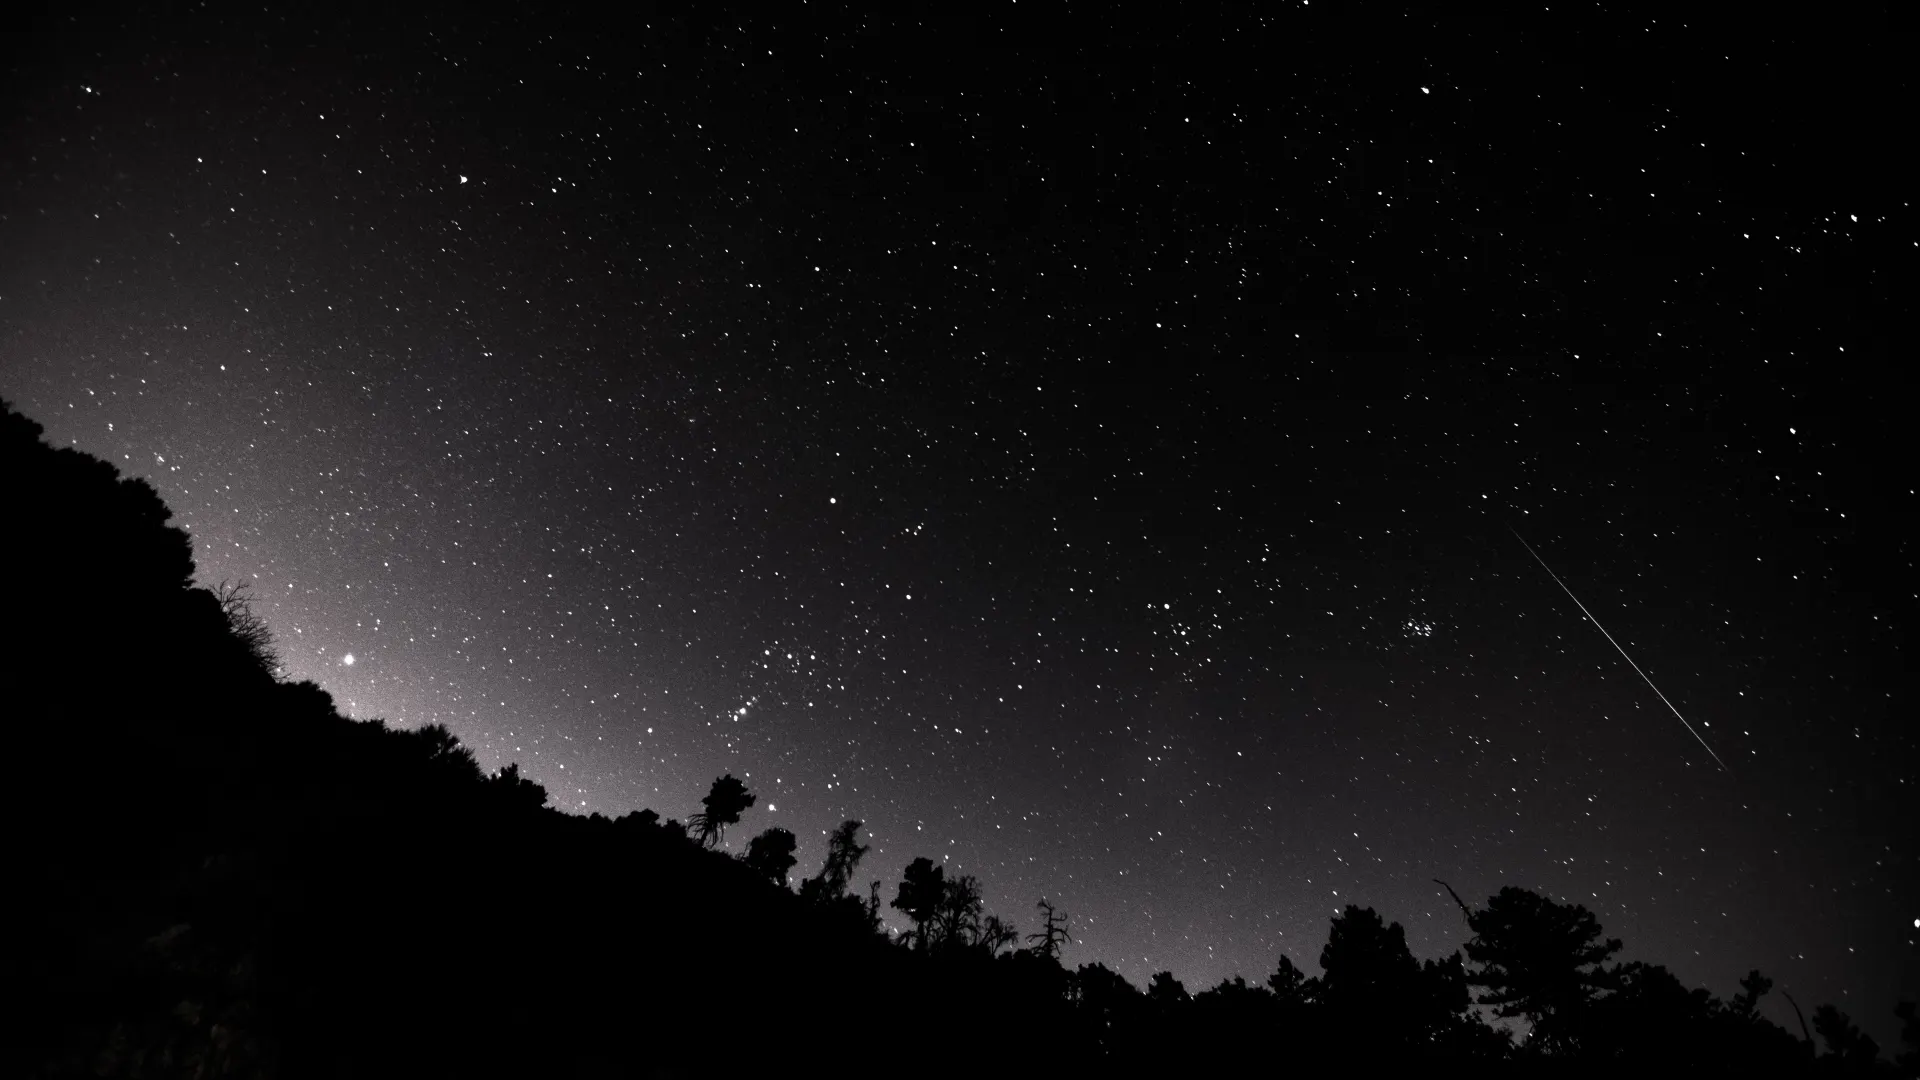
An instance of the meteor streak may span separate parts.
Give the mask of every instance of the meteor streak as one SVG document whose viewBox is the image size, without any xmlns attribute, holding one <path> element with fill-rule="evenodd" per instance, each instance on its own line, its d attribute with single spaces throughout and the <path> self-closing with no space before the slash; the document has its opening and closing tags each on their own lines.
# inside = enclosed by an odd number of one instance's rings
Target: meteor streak
<svg viewBox="0 0 1920 1080">
<path fill-rule="evenodd" d="M 1606 638 L 1701 745 L 1723 771 L 1730 774 L 1730 770 L 1705 741 L 1700 734 L 1661 691 L 1604 627 L 1598 621 L 1565 583 L 1555 574 L 1544 560 L 1516 530 L 1509 525 L 1509 529 L 1549 575 L 1573 601 L 1585 616 Z"/>
</svg>

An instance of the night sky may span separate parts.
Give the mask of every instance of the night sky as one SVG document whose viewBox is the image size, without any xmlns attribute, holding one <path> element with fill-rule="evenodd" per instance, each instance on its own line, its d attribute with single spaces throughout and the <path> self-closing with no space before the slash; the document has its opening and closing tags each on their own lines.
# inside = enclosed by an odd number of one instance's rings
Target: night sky
<svg viewBox="0 0 1920 1080">
<path fill-rule="evenodd" d="M 1475 901 L 1510 883 L 1587 905 L 1640 958 L 1723 995 L 1758 966 L 1804 1006 L 1833 1001 L 1890 1045 L 1894 998 L 1920 996 L 1920 775 L 1903 651 L 1915 607 L 1907 354 L 1917 235 L 1889 116 L 1911 111 L 1903 47 L 1878 15 L 1738 36 L 1568 5 L 1506 23 L 1431 24 L 1385 7 L 1348 22 L 1301 4 L 1211 25 L 1036 12 L 1019 3 L 956 22 L 885 21 L 797 8 L 775 21 L 662 13 L 604 26 L 441 16 L 336 22 L 304 5 L 283 11 L 62 16 L 9 40 L 0 110 L 0 393 L 69 444 L 151 479 L 194 537 L 201 580 L 251 579 L 292 678 L 317 680 L 355 717 L 449 725 L 490 770 L 516 760 L 569 812 L 692 814 L 712 778 L 731 770 L 761 797 L 728 844 L 776 824 L 796 831 L 810 873 L 835 822 L 862 817 L 873 845 L 861 883 L 927 854 L 982 879 L 989 908 L 1028 926 L 1043 895 L 1074 915 L 1070 963 L 1103 961 L 1136 982 L 1169 968 L 1196 990 L 1235 972 L 1262 980 L 1283 952 L 1312 973 L 1333 912 L 1355 902 L 1405 923 L 1416 955 L 1451 953 L 1468 935 L 1438 876 Z M 1519 542 L 1524 536 L 1728 766 L 1724 771 Z M 86 762 L 20 762 L 70 772 L 84 801 Z"/>
</svg>

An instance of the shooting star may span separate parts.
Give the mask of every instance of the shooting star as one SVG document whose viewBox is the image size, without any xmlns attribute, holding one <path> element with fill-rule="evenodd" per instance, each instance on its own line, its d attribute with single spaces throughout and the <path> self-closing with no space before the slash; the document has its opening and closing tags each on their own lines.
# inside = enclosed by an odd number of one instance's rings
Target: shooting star
<svg viewBox="0 0 1920 1080">
<path fill-rule="evenodd" d="M 1549 575 L 1573 601 L 1583 614 L 1606 638 L 1641 677 L 1723 771 L 1730 774 L 1730 770 L 1693 726 L 1658 688 L 1642 669 L 1631 658 L 1615 639 L 1598 621 L 1564 582 L 1555 574 L 1544 560 L 1513 527 L 1508 528 Z"/>
</svg>

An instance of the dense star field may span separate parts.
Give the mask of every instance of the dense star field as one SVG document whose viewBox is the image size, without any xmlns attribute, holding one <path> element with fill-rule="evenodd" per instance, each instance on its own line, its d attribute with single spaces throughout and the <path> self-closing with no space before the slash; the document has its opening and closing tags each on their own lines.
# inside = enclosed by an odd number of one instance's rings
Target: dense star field
<svg viewBox="0 0 1920 1080">
<path fill-rule="evenodd" d="M 928 854 L 985 883 L 989 908 L 1028 926 L 1041 896 L 1073 914 L 1070 960 L 1102 960 L 1138 984 L 1165 968 L 1195 986 L 1270 972 L 1281 953 L 1312 973 L 1332 913 L 1353 902 L 1405 923 L 1416 955 L 1446 955 L 1469 935 L 1438 877 L 1474 901 L 1509 883 L 1589 906 L 1628 951 L 1724 995 L 1753 966 L 1802 1002 L 1833 1001 L 1890 1046 L 1894 999 L 1920 995 L 1919 792 L 1904 646 L 1914 605 L 1906 406 L 1885 373 L 1905 353 L 1916 229 L 1876 115 L 1910 94 L 1886 34 L 1732 39 L 1642 18 L 1553 10 L 1528 21 L 1434 27 L 1385 11 L 1351 26 L 1303 6 L 1211 26 L 1030 16 L 1025 5 L 933 24 L 796 13 L 777 21 L 653 16 L 606 28 L 442 17 L 330 23 L 308 10 L 62 18 L 11 41 L 0 131 L 0 393 L 69 444 L 151 479 L 194 537 L 202 581 L 250 579 L 292 678 L 317 680 L 354 716 L 449 725 L 490 770 L 515 761 L 571 812 L 691 814 L 714 776 L 733 771 L 760 797 L 737 836 L 783 824 L 815 867 L 833 824 L 863 818 L 877 878 Z M 1726 765 L 1722 768 L 1520 542 L 1530 543 Z"/>
</svg>

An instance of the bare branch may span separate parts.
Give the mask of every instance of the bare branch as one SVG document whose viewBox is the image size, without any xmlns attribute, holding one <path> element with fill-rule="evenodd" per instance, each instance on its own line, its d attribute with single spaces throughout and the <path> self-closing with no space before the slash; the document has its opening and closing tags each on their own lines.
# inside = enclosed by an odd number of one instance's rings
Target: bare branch
<svg viewBox="0 0 1920 1080">
<path fill-rule="evenodd" d="M 1803 1033 L 1803 1039 L 1808 1045 L 1812 1045 L 1813 1041 L 1807 1027 L 1804 1015 L 1797 1003 L 1790 994 L 1783 990 L 1782 994 L 1793 1008 Z"/>
<path fill-rule="evenodd" d="M 1470 909 L 1448 883 L 1440 879 L 1434 878 L 1434 882 L 1442 885 L 1448 892 L 1459 906 L 1465 916 L 1470 920 L 1472 913 Z"/>
<path fill-rule="evenodd" d="M 283 666 L 273 646 L 274 640 L 270 627 L 252 608 L 251 583 L 246 581 L 230 582 L 224 580 L 211 590 L 225 619 L 231 636 L 243 646 L 254 661 L 267 674 L 277 676 Z"/>
</svg>

